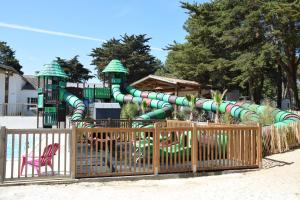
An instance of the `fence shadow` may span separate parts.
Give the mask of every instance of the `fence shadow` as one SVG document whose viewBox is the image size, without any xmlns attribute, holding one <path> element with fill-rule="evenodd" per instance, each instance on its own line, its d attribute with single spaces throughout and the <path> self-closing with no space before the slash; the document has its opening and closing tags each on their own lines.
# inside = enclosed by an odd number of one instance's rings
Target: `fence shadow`
<svg viewBox="0 0 300 200">
<path fill-rule="evenodd" d="M 295 163 L 293 162 L 288 162 L 274 159 L 268 158 L 263 158 L 263 167 L 264 169 L 268 169 L 276 167 L 281 167 L 287 165 L 291 165 Z"/>
</svg>

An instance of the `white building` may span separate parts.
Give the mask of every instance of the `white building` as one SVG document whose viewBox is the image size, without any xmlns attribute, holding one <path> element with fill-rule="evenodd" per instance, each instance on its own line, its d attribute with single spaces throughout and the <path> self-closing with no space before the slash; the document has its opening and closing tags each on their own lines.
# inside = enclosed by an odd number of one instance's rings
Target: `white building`
<svg viewBox="0 0 300 200">
<path fill-rule="evenodd" d="M 0 64 L 0 115 L 25 115 L 32 114 L 33 107 L 27 104 L 37 104 L 37 79 L 33 76 L 23 76 L 14 69 L 14 68 Z"/>
</svg>

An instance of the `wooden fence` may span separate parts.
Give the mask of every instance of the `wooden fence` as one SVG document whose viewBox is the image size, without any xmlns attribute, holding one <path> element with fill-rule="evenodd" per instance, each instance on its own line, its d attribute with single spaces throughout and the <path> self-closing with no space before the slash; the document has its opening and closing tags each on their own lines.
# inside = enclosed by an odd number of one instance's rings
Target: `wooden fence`
<svg viewBox="0 0 300 200">
<path fill-rule="evenodd" d="M 116 128 L 130 128 L 134 126 L 134 125 L 138 125 L 145 126 L 156 123 L 160 122 L 162 123 L 166 121 L 164 120 L 157 119 L 151 120 L 144 120 L 118 119 L 98 119 L 96 120 L 87 120 L 81 121 L 83 120 L 77 121 L 73 121 L 73 125 L 74 124 L 81 122 L 87 122 L 94 125 L 96 127 Z M 72 124 L 71 122 L 69 126 Z"/>
<path fill-rule="evenodd" d="M 257 168 L 261 166 L 262 157 L 261 152 L 261 128 L 258 126 L 239 126 L 235 125 L 221 126 L 203 126 L 189 125 L 186 122 L 185 127 L 168 127 L 156 124 L 155 128 L 94 128 L 90 129 L 82 128 L 78 129 L 74 128 L 72 134 L 76 136 L 72 141 L 72 149 L 75 149 L 71 162 L 72 170 L 72 177 L 116 176 L 181 172 L 195 172 L 232 169 L 251 168 Z"/>
<path fill-rule="evenodd" d="M 144 175 L 180 172 L 197 172 L 260 167 L 262 159 L 261 130 L 260 126 L 240 126 L 236 125 L 220 126 L 197 126 L 189 122 L 179 123 L 172 121 L 156 123 L 154 128 L 107 128 L 103 127 L 93 128 L 53 129 L 8 129 L 2 127 L 0 133 L 0 182 L 7 181 L 16 181 L 25 179 L 56 178 L 75 178 L 109 176 Z"/>
<path fill-rule="evenodd" d="M 13 180 L 37 178 L 62 177 L 70 177 L 70 155 L 71 151 L 70 147 L 71 135 L 71 129 L 6 129 L 5 127 L 1 127 L 0 136 L 0 182 Z"/>
</svg>

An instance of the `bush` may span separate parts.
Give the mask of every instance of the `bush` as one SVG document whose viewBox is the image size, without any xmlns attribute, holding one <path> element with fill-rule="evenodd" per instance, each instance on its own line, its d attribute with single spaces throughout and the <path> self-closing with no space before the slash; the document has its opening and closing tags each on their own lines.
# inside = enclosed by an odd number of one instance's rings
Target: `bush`
<svg viewBox="0 0 300 200">
<path fill-rule="evenodd" d="M 275 123 L 275 119 L 273 115 L 270 113 L 275 109 L 272 106 L 270 101 L 268 100 L 264 100 L 264 102 L 262 104 L 264 107 L 263 111 L 260 113 L 258 113 L 259 119 L 259 123 L 263 126 L 265 126 L 270 125 Z"/>
<path fill-rule="evenodd" d="M 127 104 L 123 105 L 121 112 L 121 118 L 126 119 L 132 119 L 136 117 L 137 117 L 137 116 L 139 112 L 139 106 L 137 104 L 133 103 L 125 103 Z"/>
</svg>

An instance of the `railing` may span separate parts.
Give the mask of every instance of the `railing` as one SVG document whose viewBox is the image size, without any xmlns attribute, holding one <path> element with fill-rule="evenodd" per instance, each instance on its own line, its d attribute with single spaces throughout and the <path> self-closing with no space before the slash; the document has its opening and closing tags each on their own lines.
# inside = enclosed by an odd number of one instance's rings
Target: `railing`
<svg viewBox="0 0 300 200">
<path fill-rule="evenodd" d="M 105 176 L 110 176 L 131 175 L 152 174 L 153 170 L 152 150 L 150 147 L 150 142 L 154 129 L 138 129 L 132 128 L 128 129 L 118 128 L 106 128 L 102 129 L 96 128 L 82 128 L 80 129 L 74 129 L 76 133 L 76 140 L 72 148 L 76 150 L 76 154 L 72 159 L 74 169 L 78 178 L 84 177 Z"/>
<path fill-rule="evenodd" d="M 72 142 L 72 149 L 75 149 L 71 162 L 74 167 L 72 171 L 74 177 L 116 176 L 127 175 L 150 174 L 178 172 L 190 172 L 235 169 L 256 168 L 260 167 L 262 158 L 261 153 L 261 128 L 258 126 L 239 126 L 235 125 L 221 126 L 199 126 L 186 124 L 186 127 L 164 127 L 156 125 L 155 128 L 111 128 L 73 129 L 74 140 Z"/>
<path fill-rule="evenodd" d="M 0 116 L 36 116 L 37 110 L 37 104 L 14 104 L 2 103 L 4 104 L 0 104 Z"/>
<path fill-rule="evenodd" d="M 71 151 L 70 147 L 71 135 L 71 129 L 6 129 L 5 127 L 1 127 L 0 138 L 0 182 L 14 180 L 33 178 L 65 177 L 70 177 L 70 155 Z"/>
<path fill-rule="evenodd" d="M 253 168 L 261 166 L 262 155 L 261 154 L 262 149 L 261 138 L 261 129 L 257 126 L 244 126 L 232 125 L 230 126 L 204 126 L 196 128 L 196 141 L 195 145 L 198 150 L 196 151 L 198 155 L 196 160 L 197 162 L 197 166 L 199 171 L 232 169 L 247 168 Z"/>
<path fill-rule="evenodd" d="M 165 120 L 139 120 L 121 119 L 99 119 L 97 120 L 86 120 L 83 122 L 87 122 L 94 125 L 96 127 L 116 128 L 131 128 L 137 125 L 143 126 L 151 125 L 155 123 L 161 122 L 165 122 Z M 83 121 L 73 121 L 73 122 L 76 126 L 76 123 L 81 122 Z"/>
<path fill-rule="evenodd" d="M 0 182 L 13 180 L 49 178 L 75 178 L 109 176 L 142 175 L 150 175 L 163 173 L 184 172 L 197 172 L 221 170 L 257 168 L 261 166 L 262 158 L 261 128 L 257 126 L 228 125 L 220 126 L 198 126 L 186 122 L 185 127 L 174 127 L 158 126 L 159 122 L 152 128 L 84 128 L 62 129 L 8 129 L 2 127 L 0 133 Z M 173 122 L 168 125 L 176 126 Z"/>
</svg>

